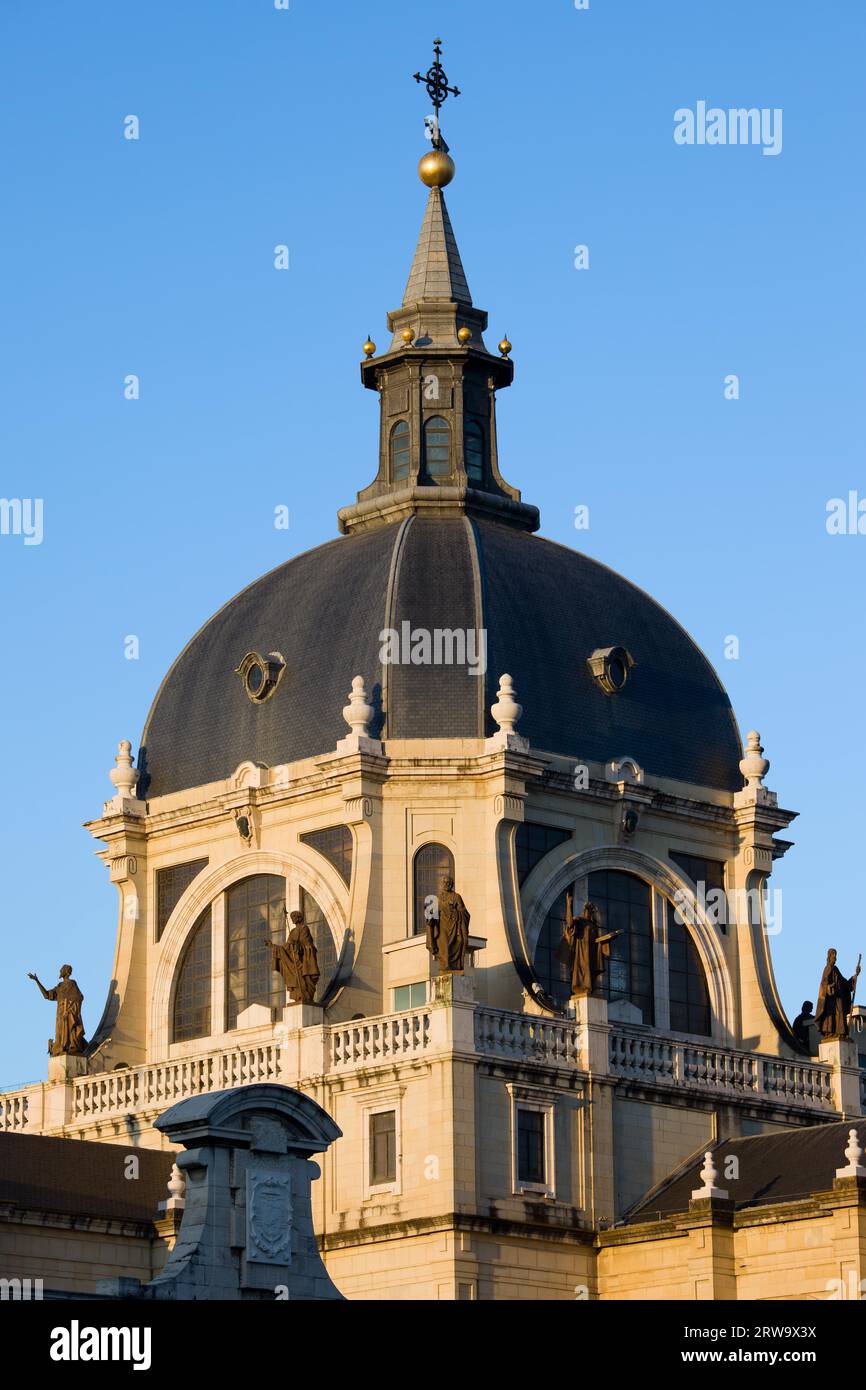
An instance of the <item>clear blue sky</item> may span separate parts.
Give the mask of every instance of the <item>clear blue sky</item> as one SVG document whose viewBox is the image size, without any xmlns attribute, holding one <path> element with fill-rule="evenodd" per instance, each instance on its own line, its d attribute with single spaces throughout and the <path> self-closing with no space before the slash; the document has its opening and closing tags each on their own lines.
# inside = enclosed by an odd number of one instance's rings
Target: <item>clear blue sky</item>
<svg viewBox="0 0 866 1390">
<path fill-rule="evenodd" d="M 459 167 L 448 201 L 474 297 L 513 341 L 517 383 L 499 402 L 503 470 L 542 511 L 542 534 L 582 548 L 646 588 L 689 629 L 723 675 L 742 729 L 760 728 L 781 803 L 802 812 L 789 834 L 798 842 L 771 881 L 783 889 L 783 932 L 773 941 L 776 970 L 789 1013 L 816 990 L 826 946 L 836 943 L 848 970 L 866 941 L 861 909 L 864 536 L 827 536 L 826 500 L 866 486 L 863 446 L 863 70 L 866 11 L 859 2 L 596 0 L 582 13 L 568 0 L 419 3 L 294 0 L 286 13 L 267 0 L 77 4 L 8 0 L 0 8 L 3 180 L 0 374 L 3 496 L 44 498 L 44 543 L 0 536 L 4 678 L 0 692 L 4 1002 L 0 1032 L 0 1082 L 43 1077 L 52 1015 L 25 974 L 34 969 L 47 984 L 68 958 L 86 995 L 85 1025 L 96 1027 L 111 973 L 117 898 L 80 822 L 99 814 L 118 738 L 137 740 L 158 681 L 189 636 L 225 599 L 276 563 L 336 535 L 335 512 L 374 476 L 377 400 L 358 385 L 359 347 L 368 331 L 382 344 L 385 311 L 399 304 L 425 201 L 415 173 L 427 101 L 410 76 L 428 64 L 433 34 L 443 35 L 447 70 L 465 94 L 447 106 L 443 127 Z M 674 144 L 674 111 L 697 104 L 783 108 L 783 151 Z M 274 244 L 290 245 L 291 270 L 273 270 Z M 126 374 L 141 375 L 141 400 L 123 400 Z M 591 506 L 591 531 L 574 531 L 574 507 Z M 740 375 L 741 400 L 724 400 L 723 377 Z M 575 244 L 590 246 L 590 271 L 573 269 Z M 128 114 L 141 118 L 140 141 L 122 138 Z M 740 637 L 740 660 L 724 660 L 725 635 Z M 277 504 L 292 512 L 288 533 L 272 526 Z M 140 660 L 124 659 L 126 635 L 140 638 Z"/>
</svg>

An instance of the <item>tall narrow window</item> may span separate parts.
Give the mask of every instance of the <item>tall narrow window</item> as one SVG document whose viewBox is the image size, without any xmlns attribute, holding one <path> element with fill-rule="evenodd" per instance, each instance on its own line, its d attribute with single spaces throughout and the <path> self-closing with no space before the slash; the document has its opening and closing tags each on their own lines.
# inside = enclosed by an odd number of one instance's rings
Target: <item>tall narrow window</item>
<svg viewBox="0 0 866 1390">
<path fill-rule="evenodd" d="M 196 1038 L 209 1036 L 211 1029 L 211 910 L 208 906 L 198 919 L 189 936 L 178 971 L 175 990 L 173 1013 L 173 1042 L 183 1042 Z"/>
<path fill-rule="evenodd" d="M 672 903 L 667 902 L 668 948 L 671 1028 L 675 1031 L 707 1037 L 711 1035 L 711 1024 L 709 995 L 701 959 L 687 926 L 676 920 L 676 911 Z"/>
<path fill-rule="evenodd" d="M 410 454 L 410 428 L 408 422 L 401 420 L 396 423 L 391 431 L 390 442 L 392 481 L 406 480 L 409 476 Z"/>
<path fill-rule="evenodd" d="M 281 943 L 285 941 L 285 879 L 272 875 L 258 875 L 233 884 L 226 894 L 227 963 L 227 1028 L 236 1028 L 238 1016 L 254 1003 L 272 1007 L 282 1007 L 285 997 L 285 988 L 278 973 L 273 970 L 268 942 Z"/>
<path fill-rule="evenodd" d="M 544 992 L 559 1005 L 563 1005 L 568 1001 L 571 991 L 571 979 L 567 964 L 567 955 L 561 949 L 565 928 L 566 893 L 563 893 L 551 907 L 542 926 L 536 945 L 533 961 L 534 973 Z M 581 911 L 582 904 L 575 903 L 573 910 L 576 915 Z"/>
<path fill-rule="evenodd" d="M 466 425 L 464 439 L 464 459 L 468 482 L 480 484 L 484 482 L 484 433 L 482 425 L 477 421 L 470 419 Z"/>
<path fill-rule="evenodd" d="M 450 426 L 443 417 L 432 417 L 424 423 L 425 464 L 427 475 L 433 478 L 446 477 L 450 474 Z"/>
<path fill-rule="evenodd" d="M 374 1187 L 396 1182 L 396 1112 L 391 1110 L 372 1113 L 369 1117 L 369 1186 Z"/>
<path fill-rule="evenodd" d="M 430 897 L 438 898 L 444 877 L 454 878 L 454 859 L 450 851 L 443 845 L 434 843 L 423 846 L 416 854 L 413 867 L 414 889 L 414 935 L 426 933 L 425 904 Z"/>
<path fill-rule="evenodd" d="M 535 1186 L 545 1185 L 546 1179 L 545 1130 L 545 1113 L 540 1110 L 517 1107 L 517 1175 L 519 1183 Z"/>
</svg>

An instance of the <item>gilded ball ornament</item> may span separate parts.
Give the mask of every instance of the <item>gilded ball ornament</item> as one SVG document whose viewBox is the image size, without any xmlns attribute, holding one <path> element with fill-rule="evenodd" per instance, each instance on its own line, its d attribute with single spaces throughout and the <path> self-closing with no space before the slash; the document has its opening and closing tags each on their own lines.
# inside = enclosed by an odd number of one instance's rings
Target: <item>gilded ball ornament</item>
<svg viewBox="0 0 866 1390">
<path fill-rule="evenodd" d="M 472 339 L 472 331 L 466 326 L 462 326 L 458 331 L 457 336 L 460 343 L 465 345 Z"/>
<path fill-rule="evenodd" d="M 419 162 L 418 171 L 421 181 L 429 188 L 442 188 L 446 186 L 453 180 L 456 170 L 454 162 L 449 155 L 442 150 L 434 149 L 425 154 Z"/>
<path fill-rule="evenodd" d="M 409 345 L 415 340 L 415 330 L 409 327 L 403 330 L 401 335 L 403 342 Z"/>
<path fill-rule="evenodd" d="M 512 344 L 508 339 L 506 335 L 499 343 L 499 351 L 503 357 L 508 357 L 512 349 Z"/>
<path fill-rule="evenodd" d="M 376 351 L 376 344 L 368 337 L 363 346 L 363 351 L 366 357 L 369 358 L 373 356 Z"/>
</svg>

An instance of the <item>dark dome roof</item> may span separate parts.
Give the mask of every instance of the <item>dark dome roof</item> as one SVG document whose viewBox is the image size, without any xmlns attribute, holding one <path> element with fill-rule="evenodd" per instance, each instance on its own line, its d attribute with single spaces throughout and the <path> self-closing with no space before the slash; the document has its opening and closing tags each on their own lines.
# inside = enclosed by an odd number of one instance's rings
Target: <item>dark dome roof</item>
<svg viewBox="0 0 866 1390">
<path fill-rule="evenodd" d="M 685 631 L 646 594 L 604 566 L 583 555 L 499 522 L 459 516 L 417 516 L 347 536 L 294 558 L 255 582 L 221 609 L 188 644 L 164 679 L 147 720 L 139 760 L 142 794 L 151 797 L 226 778 L 245 760 L 272 766 L 331 751 L 348 730 L 341 713 L 354 675 L 362 675 L 377 712 L 372 734 L 388 738 L 481 737 L 496 732 L 489 713 L 501 673 L 510 672 L 524 713 L 518 729 L 538 749 L 595 760 L 631 755 L 650 773 L 731 791 L 743 786 L 737 763 L 743 754 L 729 701 L 712 667 Z M 430 630 L 487 628 L 487 673 L 483 680 L 457 665 L 381 665 L 382 629 L 400 629 L 402 622 Z M 235 668 L 249 651 L 282 653 L 287 664 L 273 697 L 258 705 L 249 700 Z M 593 650 L 617 645 L 627 648 L 636 663 L 623 692 L 605 695 L 586 664 Z"/>
</svg>

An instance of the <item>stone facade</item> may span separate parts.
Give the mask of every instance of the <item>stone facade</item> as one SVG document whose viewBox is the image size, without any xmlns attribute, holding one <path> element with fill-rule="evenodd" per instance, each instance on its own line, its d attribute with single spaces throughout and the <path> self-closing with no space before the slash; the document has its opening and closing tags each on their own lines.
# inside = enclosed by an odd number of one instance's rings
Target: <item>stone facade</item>
<svg viewBox="0 0 866 1390">
<path fill-rule="evenodd" d="M 765 890 L 794 813 L 779 806 L 756 733 L 743 759 L 727 696 L 702 654 L 661 608 L 609 570 L 531 536 L 539 516 L 499 474 L 494 396 L 514 375 L 507 340 L 496 358 L 482 343 L 487 314 L 472 306 L 440 188 L 433 188 L 405 303 L 388 318 L 393 340 L 381 356 L 369 342 L 361 380 L 381 398 L 377 478 L 339 518 L 346 536 L 245 592 L 194 639 L 162 684 L 134 770 L 129 743 L 120 744 L 112 798 L 88 827 L 120 896 L 111 992 L 87 1057 L 51 1059 L 47 1082 L 0 1096 L 0 1129 L 168 1148 L 157 1119 L 175 1103 L 246 1085 L 282 1083 L 317 1101 L 343 1134 L 324 1155 L 311 1203 L 328 1273 L 348 1298 L 554 1298 L 636 1296 L 666 1267 L 669 1296 L 731 1297 L 737 1248 L 773 1236 L 748 1218 L 733 1226 L 709 1212 L 647 1235 L 604 1233 L 669 1172 L 716 1138 L 828 1122 L 861 1113 L 864 1081 L 850 1044 L 824 1044 L 819 1058 L 798 1049 L 774 985 Z M 579 905 L 605 873 L 638 885 L 646 903 L 644 985 L 613 990 L 613 998 L 554 999 L 540 962 L 553 951 L 551 914 L 568 890 Z M 232 892 L 250 882 L 268 894 L 268 910 L 315 908 L 326 969 L 315 1004 L 290 1004 L 265 981 L 247 990 L 257 940 L 235 933 Z M 494 649 L 517 652 L 512 674 L 440 667 L 396 671 L 375 654 L 382 620 L 442 617 L 448 630 L 492 623 Z M 418 933 L 417 858 L 432 847 L 448 863 L 471 916 L 470 960 L 464 976 L 441 980 Z M 728 920 L 715 920 L 685 864 L 711 861 L 723 877 Z M 687 956 L 701 1021 L 685 1033 L 671 983 Z M 530 865 L 520 859 L 525 825 L 550 836 Z M 332 669 L 357 629 L 366 667 Z M 306 602 L 308 623 L 295 651 L 283 639 Z M 322 735 L 340 723 L 335 688 L 350 692 L 342 738 Z M 823 1230 L 836 1220 L 823 1205 L 808 1218 Z M 320 832 L 338 830 L 341 848 L 325 853 Z M 260 639 L 287 649 L 256 655 Z"/>
</svg>

